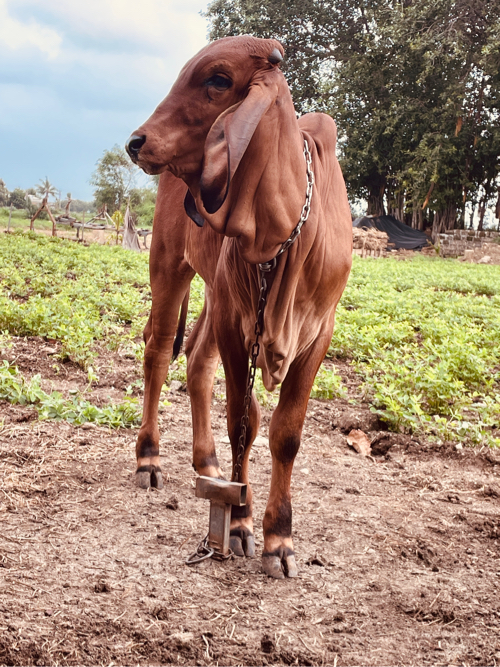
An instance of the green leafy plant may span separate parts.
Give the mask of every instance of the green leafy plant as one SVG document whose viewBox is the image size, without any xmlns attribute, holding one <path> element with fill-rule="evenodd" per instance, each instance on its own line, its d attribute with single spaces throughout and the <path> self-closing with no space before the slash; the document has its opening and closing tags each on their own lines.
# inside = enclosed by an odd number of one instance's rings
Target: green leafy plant
<svg viewBox="0 0 500 667">
<path fill-rule="evenodd" d="M 37 335 L 62 342 L 61 356 L 71 359 L 85 368 L 96 358 L 95 341 L 105 341 L 112 350 L 126 347 L 138 338 L 146 322 L 150 307 L 150 293 L 147 257 L 138 253 L 131 253 L 119 247 L 111 248 L 95 244 L 85 247 L 60 239 L 53 239 L 33 233 L 0 236 L 0 330 L 16 336 Z"/>
<path fill-rule="evenodd" d="M 375 410 L 393 429 L 424 433 L 444 439 L 499 445 L 500 439 L 493 434 L 500 423 L 500 343 L 498 335 L 500 324 L 500 267 L 486 267 L 430 258 L 417 257 L 410 262 L 391 260 L 368 262 L 355 259 L 352 273 L 338 310 L 337 323 L 329 354 L 352 359 L 363 382 L 363 391 Z"/>
<path fill-rule="evenodd" d="M 123 402 L 117 405 L 111 404 L 102 408 L 96 406 L 86 400 L 77 392 L 73 393 L 69 399 L 64 398 L 60 392 L 53 392 L 48 394 L 40 387 L 41 375 L 35 375 L 29 382 L 21 375 L 16 367 L 4 360 L 0 370 L 0 399 L 23 405 L 32 405 L 36 408 L 40 419 L 60 419 L 76 425 L 80 425 L 87 422 L 92 422 L 112 428 L 119 428 L 139 425 L 141 416 L 138 399 L 125 395 Z"/>
<path fill-rule="evenodd" d="M 343 399 L 347 398 L 347 391 L 343 384 L 341 377 L 332 370 L 327 368 L 323 365 L 321 365 L 314 382 L 311 393 L 311 398 L 324 399 L 343 398 Z"/>
</svg>

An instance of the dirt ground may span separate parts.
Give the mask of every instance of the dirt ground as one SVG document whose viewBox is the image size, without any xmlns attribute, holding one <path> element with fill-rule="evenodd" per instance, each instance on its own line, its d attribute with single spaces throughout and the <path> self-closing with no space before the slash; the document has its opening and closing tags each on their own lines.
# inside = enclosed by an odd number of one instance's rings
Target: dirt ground
<svg viewBox="0 0 500 667">
<path fill-rule="evenodd" d="M 110 664 L 253 665 L 500 665 L 500 451 L 463 450 L 379 431 L 366 406 L 340 401 L 311 400 L 293 476 L 294 538 L 300 573 L 298 580 L 272 581 L 261 572 L 260 559 L 234 558 L 224 563 L 208 561 L 190 568 L 184 564 L 208 529 L 208 504 L 194 497 L 195 474 L 191 466 L 191 421 L 188 395 L 181 389 L 168 394 L 171 405 L 161 413 L 162 453 L 165 489 L 146 492 L 133 487 L 135 429 L 115 431 L 89 425 L 77 428 L 61 422 L 40 422 L 31 408 L 0 403 L 0 663 L 9 665 Z M 38 339 L 23 339 L 3 354 L 28 376 L 40 371 L 57 390 L 84 389 L 88 376 L 77 367 L 57 361 L 52 345 Z M 261 523 L 267 497 L 271 463 L 266 437 L 271 412 L 264 410 L 261 434 L 251 456 L 258 554 L 262 549 Z M 97 403 L 123 394 L 123 389 L 139 377 L 136 361 L 116 354 L 107 356 L 92 398 Z M 213 400 L 213 423 L 220 458 L 227 473 L 230 458 L 220 380 Z M 345 433 L 357 426 L 374 437 L 373 456 L 365 459 L 348 447 Z M 337 364 L 354 397 L 356 381 L 346 364 Z"/>
</svg>

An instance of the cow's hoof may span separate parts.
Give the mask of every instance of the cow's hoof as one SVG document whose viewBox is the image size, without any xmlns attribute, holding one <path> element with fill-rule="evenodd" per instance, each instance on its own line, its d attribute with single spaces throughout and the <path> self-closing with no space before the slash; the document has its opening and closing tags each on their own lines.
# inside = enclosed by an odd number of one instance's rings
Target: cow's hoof
<svg viewBox="0 0 500 667">
<path fill-rule="evenodd" d="M 262 560 L 262 564 L 264 572 L 269 576 L 276 579 L 284 579 L 285 575 L 282 568 L 280 556 L 268 555 L 263 555 Z"/>
<path fill-rule="evenodd" d="M 290 554 L 286 559 L 285 562 L 285 570 L 287 578 L 294 578 L 298 576 L 298 570 L 294 554 Z"/>
<path fill-rule="evenodd" d="M 161 469 L 155 466 L 148 465 L 146 466 L 142 466 L 136 470 L 135 482 L 138 487 L 146 489 L 150 488 L 163 489 L 163 482 Z"/>
<path fill-rule="evenodd" d="M 264 572 L 269 576 L 276 579 L 293 578 L 298 576 L 298 569 L 297 567 L 294 553 L 288 548 L 284 548 L 272 553 L 264 553 L 262 557 L 262 564 Z"/>
<path fill-rule="evenodd" d="M 241 557 L 245 556 L 250 558 L 255 556 L 255 540 L 254 535 L 244 528 L 238 527 L 239 528 L 232 529 L 230 533 L 230 547 L 234 554 Z"/>
</svg>

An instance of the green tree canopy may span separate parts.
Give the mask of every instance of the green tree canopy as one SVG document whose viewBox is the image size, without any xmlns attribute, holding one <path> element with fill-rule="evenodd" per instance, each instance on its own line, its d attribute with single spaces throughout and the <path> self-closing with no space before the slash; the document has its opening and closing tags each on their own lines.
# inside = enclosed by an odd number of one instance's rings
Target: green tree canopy
<svg viewBox="0 0 500 667">
<path fill-rule="evenodd" d="M 137 169 L 131 161 L 125 151 L 116 144 L 112 149 L 104 151 L 103 155 L 97 163 L 96 168 L 91 178 L 90 182 L 94 187 L 94 195 L 96 207 L 100 207 L 105 204 L 111 212 L 120 209 L 123 203 L 133 188 L 135 176 Z"/>
<path fill-rule="evenodd" d="M 57 196 L 58 192 L 57 188 L 50 183 L 48 177 L 45 177 L 45 179 L 40 179 L 40 183 L 36 186 L 35 190 L 37 195 L 42 198 L 42 199 L 46 197 L 48 198 Z"/>
<path fill-rule="evenodd" d="M 351 0 L 268 0 L 265 4 L 255 0 L 214 0 L 207 10 L 212 38 L 247 33 L 280 39 L 285 48 L 284 72 L 290 84 L 296 105 L 301 111 L 320 110 L 329 112 L 338 122 L 341 163 L 351 199 L 366 198 L 369 213 L 382 213 L 386 202 L 389 212 L 417 227 L 422 227 L 425 215 L 433 224 L 435 233 L 463 222 L 466 203 L 486 205 L 496 193 L 500 164 L 500 5 L 497 0 Z"/>
<path fill-rule="evenodd" d="M 8 204 L 12 206 L 17 209 L 22 209 L 27 208 L 28 204 L 25 191 L 19 188 L 12 190 L 9 197 Z"/>
<path fill-rule="evenodd" d="M 143 188 L 135 188 L 130 191 L 130 203 L 131 207 L 137 215 L 137 224 L 141 227 L 152 227 L 157 193 L 157 187 L 154 181 L 151 181 L 151 186 Z"/>
<path fill-rule="evenodd" d="M 0 178 L 0 206 L 5 206 L 8 204 L 9 198 L 9 192 L 6 186 L 4 181 Z"/>
</svg>

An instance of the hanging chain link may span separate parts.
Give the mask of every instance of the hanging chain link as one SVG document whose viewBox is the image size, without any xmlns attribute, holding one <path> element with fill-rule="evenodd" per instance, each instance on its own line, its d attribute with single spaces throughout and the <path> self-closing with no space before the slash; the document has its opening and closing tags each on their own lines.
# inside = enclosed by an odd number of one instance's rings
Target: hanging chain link
<svg viewBox="0 0 500 667">
<path fill-rule="evenodd" d="M 279 251 L 273 259 L 263 264 L 259 264 L 260 284 L 260 290 L 257 315 L 254 332 L 256 337 L 251 350 L 251 361 L 247 378 L 247 387 L 244 402 L 244 412 L 240 424 L 240 433 L 238 443 L 236 461 L 234 469 L 234 480 L 239 483 L 245 449 L 246 437 L 249 420 L 249 413 L 257 366 L 257 361 L 260 350 L 259 340 L 263 332 L 264 318 L 264 312 L 267 300 L 268 285 L 265 274 L 271 273 L 276 266 L 278 257 L 293 244 L 300 233 L 303 225 L 307 221 L 310 212 L 314 182 L 314 174 L 312 168 L 312 159 L 307 140 L 304 138 L 304 155 L 306 163 L 307 183 L 306 196 L 299 221 L 289 237 L 281 246 Z"/>
<path fill-rule="evenodd" d="M 260 273 L 260 292 L 257 319 L 254 330 L 255 336 L 255 341 L 252 346 L 251 355 L 251 361 L 248 373 L 247 382 L 247 388 L 244 401 L 244 413 L 241 419 L 236 461 L 234 471 L 235 481 L 239 483 L 245 448 L 246 436 L 249 419 L 249 414 L 256 371 L 258 357 L 260 349 L 259 339 L 262 333 L 263 325 L 264 311 L 267 299 L 267 291 L 268 287 L 265 275 L 275 267 L 275 260 L 274 265 L 270 268 L 262 269 L 262 265 L 259 265 Z"/>
</svg>

